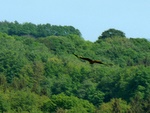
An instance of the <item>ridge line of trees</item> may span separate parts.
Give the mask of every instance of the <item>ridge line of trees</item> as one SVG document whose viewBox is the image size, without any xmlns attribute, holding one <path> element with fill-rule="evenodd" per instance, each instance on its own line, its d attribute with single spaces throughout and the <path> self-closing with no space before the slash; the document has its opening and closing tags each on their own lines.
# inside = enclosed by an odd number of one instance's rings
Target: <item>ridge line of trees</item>
<svg viewBox="0 0 150 113">
<path fill-rule="evenodd" d="M 70 34 L 74 34 L 80 36 L 81 36 L 81 34 L 79 30 L 74 28 L 73 26 L 61 26 L 53 25 L 46 23 L 48 24 L 38 24 L 38 25 L 31 23 L 26 22 L 26 23 L 21 24 L 16 21 L 13 22 L 3 21 L 1 22 L 0 23 L 0 31 L 9 35 L 27 36 L 35 37 L 36 38 L 40 37 L 55 36 L 66 36 Z"/>
</svg>

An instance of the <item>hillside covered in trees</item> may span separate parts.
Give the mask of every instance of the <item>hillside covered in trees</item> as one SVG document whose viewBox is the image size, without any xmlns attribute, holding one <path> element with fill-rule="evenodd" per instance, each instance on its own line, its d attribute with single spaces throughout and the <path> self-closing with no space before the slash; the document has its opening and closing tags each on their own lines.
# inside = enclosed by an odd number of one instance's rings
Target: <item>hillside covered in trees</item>
<svg viewBox="0 0 150 113">
<path fill-rule="evenodd" d="M 82 36 L 79 30 L 71 26 L 56 26 L 48 24 L 43 24 L 37 25 L 30 23 L 25 23 L 21 24 L 16 21 L 12 22 L 2 21 L 4 22 L 0 22 L 0 112 L 5 113 L 149 113 L 150 111 L 150 42 L 143 38 L 127 38 L 122 31 L 114 29 L 109 29 L 103 32 L 95 42 L 85 41 Z M 73 53 L 93 59 L 108 63 L 114 64 L 111 66 L 96 64 L 90 64 L 87 62 L 74 56 Z"/>
</svg>

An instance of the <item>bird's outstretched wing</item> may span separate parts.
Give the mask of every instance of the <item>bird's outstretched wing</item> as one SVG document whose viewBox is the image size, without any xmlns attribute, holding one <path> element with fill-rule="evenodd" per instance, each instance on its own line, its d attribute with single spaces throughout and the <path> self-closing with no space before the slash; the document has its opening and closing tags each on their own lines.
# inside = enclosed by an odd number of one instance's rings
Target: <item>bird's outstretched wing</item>
<svg viewBox="0 0 150 113">
<path fill-rule="evenodd" d="M 86 60 L 91 64 L 97 63 L 106 65 L 108 65 L 99 60 L 93 60 L 89 58 L 84 57 L 76 55 L 77 54 L 74 54 L 76 57 L 81 59 Z"/>
</svg>

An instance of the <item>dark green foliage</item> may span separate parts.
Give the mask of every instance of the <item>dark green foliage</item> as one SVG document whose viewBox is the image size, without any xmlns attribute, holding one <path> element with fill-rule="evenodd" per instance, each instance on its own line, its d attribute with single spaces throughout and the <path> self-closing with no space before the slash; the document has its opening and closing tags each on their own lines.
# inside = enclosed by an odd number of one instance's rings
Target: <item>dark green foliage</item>
<svg viewBox="0 0 150 113">
<path fill-rule="evenodd" d="M 0 31 L 4 33 L 0 33 L 0 112 L 17 113 L 15 112 L 47 113 L 52 112 L 75 113 L 110 112 L 115 113 L 134 112 L 147 113 L 150 111 L 149 106 L 150 101 L 149 97 L 150 93 L 150 42 L 145 39 L 133 38 L 128 39 L 123 35 L 124 33 L 115 30 L 111 31 L 113 35 L 103 38 L 103 40 L 99 39 L 94 43 L 84 40 L 73 27 L 63 26 L 51 26 L 50 24 L 40 25 L 36 25 L 29 23 L 20 24 L 16 22 L 11 23 L 6 21 L 0 23 Z M 85 61 L 79 59 L 73 55 L 73 53 L 96 60 L 100 60 L 104 62 L 114 64 L 110 66 L 96 64 L 92 65 Z M 33 38 L 36 37 L 41 37 L 41 36 L 45 38 Z M 12 27 L 14 29 L 8 29 Z M 49 29 L 51 27 L 54 29 Z"/>
<path fill-rule="evenodd" d="M 37 25 L 30 23 L 25 23 L 21 24 L 16 21 L 14 22 L 3 21 L 5 22 L 0 22 L 0 32 L 9 34 L 10 35 L 26 36 L 35 37 L 37 38 L 38 37 L 55 36 L 66 36 L 70 34 L 74 34 L 80 36 L 81 36 L 81 34 L 79 30 L 74 28 L 73 26 L 59 26 L 47 24 L 44 24 L 40 25 L 42 24 Z"/>
<path fill-rule="evenodd" d="M 125 37 L 125 33 L 121 32 L 123 31 L 118 30 L 111 28 L 113 29 L 109 29 L 105 31 L 101 34 L 102 35 L 97 38 L 99 39 L 111 38 L 116 37 Z"/>
<path fill-rule="evenodd" d="M 15 41 L 17 40 L 12 37 L 10 37 L 5 34 L 0 34 L 0 49 L 1 47 L 0 54 L 0 71 L 1 73 L 5 73 L 7 78 L 8 82 L 12 82 L 11 81 L 14 76 L 18 76 L 19 72 L 23 65 L 25 65 L 26 61 L 25 56 L 24 58 L 25 53 L 23 52 L 25 52 L 22 43 L 19 41 Z"/>
</svg>

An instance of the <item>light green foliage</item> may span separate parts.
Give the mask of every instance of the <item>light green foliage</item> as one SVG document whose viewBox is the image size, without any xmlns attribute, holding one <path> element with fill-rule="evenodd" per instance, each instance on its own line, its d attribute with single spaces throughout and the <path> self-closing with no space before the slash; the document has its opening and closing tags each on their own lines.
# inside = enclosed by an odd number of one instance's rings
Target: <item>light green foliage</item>
<svg viewBox="0 0 150 113">
<path fill-rule="evenodd" d="M 0 111 L 1 113 L 6 112 L 9 110 L 10 110 L 10 103 L 9 103 L 7 95 L 4 95 L 4 94 L 0 92 Z"/>
<path fill-rule="evenodd" d="M 97 112 L 100 113 L 126 113 L 132 111 L 130 109 L 130 105 L 127 104 L 126 101 L 123 100 L 119 98 L 120 99 L 115 99 L 117 98 L 113 99 L 115 98 L 111 99 L 111 101 L 107 103 L 104 103 L 102 104 Z"/>
<path fill-rule="evenodd" d="M 46 104 L 49 100 L 49 98 L 45 96 L 40 96 L 36 94 L 29 91 L 6 91 L 8 92 L 3 93 L 5 92 L 0 92 L 0 108 L 1 112 L 6 112 L 11 113 L 9 112 L 13 113 L 13 112 L 17 113 L 24 112 L 29 113 L 27 112 L 36 113 L 34 112 L 38 113 L 42 113 L 41 108 L 44 104 L 45 102 Z"/>
<path fill-rule="evenodd" d="M 80 113 L 84 112 L 85 113 L 94 113 L 95 108 L 94 107 L 92 104 L 85 100 L 83 100 L 73 96 L 67 96 L 63 94 L 58 94 L 60 95 L 53 95 L 51 99 L 52 102 L 49 101 L 47 104 L 48 104 L 51 111 L 51 112 L 54 111 L 55 111 L 61 108 L 65 110 L 66 111 L 68 112 L 66 113 L 73 113 L 71 112 L 75 113 L 79 112 Z M 54 110 L 54 106 L 55 104 L 55 108 Z"/>
</svg>

